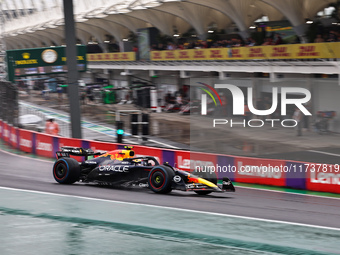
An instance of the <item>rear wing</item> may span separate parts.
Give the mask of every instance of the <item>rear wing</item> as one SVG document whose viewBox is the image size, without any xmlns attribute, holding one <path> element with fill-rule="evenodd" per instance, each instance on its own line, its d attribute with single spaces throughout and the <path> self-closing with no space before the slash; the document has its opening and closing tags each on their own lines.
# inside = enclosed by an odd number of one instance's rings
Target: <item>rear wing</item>
<svg viewBox="0 0 340 255">
<path fill-rule="evenodd" d="M 87 160 L 89 156 L 98 156 L 103 154 L 105 153 L 99 152 L 94 152 L 91 148 L 87 149 L 79 147 L 72 147 L 66 146 L 60 148 L 61 150 L 56 152 L 56 155 L 58 159 L 62 157 L 70 157 L 70 155 L 77 156 L 84 156 L 85 158 L 85 160 Z"/>
</svg>

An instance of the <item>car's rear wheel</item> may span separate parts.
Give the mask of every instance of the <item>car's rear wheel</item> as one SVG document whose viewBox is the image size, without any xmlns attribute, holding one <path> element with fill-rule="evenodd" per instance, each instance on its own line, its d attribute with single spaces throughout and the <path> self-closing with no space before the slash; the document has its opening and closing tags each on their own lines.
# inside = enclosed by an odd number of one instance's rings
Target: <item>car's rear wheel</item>
<svg viewBox="0 0 340 255">
<path fill-rule="evenodd" d="M 209 171 L 205 172 L 195 171 L 194 174 L 197 175 L 197 176 L 209 181 L 217 185 L 217 176 L 215 172 L 211 172 Z M 213 191 L 198 190 L 200 191 L 196 191 L 194 192 L 200 195 L 206 195 L 211 193 Z"/>
<path fill-rule="evenodd" d="M 165 166 L 161 165 L 163 166 L 157 166 L 152 169 L 149 174 L 148 179 L 149 188 L 156 193 L 159 193 L 163 194 L 171 192 L 172 188 L 172 180 L 174 176 L 174 171 L 169 167 Z"/>
<path fill-rule="evenodd" d="M 79 164 L 75 159 L 71 158 L 68 158 L 64 157 L 66 158 L 61 158 L 56 161 L 53 167 L 53 174 L 54 178 L 58 183 L 65 184 L 71 184 L 79 180 L 80 176 L 80 168 Z"/>
</svg>

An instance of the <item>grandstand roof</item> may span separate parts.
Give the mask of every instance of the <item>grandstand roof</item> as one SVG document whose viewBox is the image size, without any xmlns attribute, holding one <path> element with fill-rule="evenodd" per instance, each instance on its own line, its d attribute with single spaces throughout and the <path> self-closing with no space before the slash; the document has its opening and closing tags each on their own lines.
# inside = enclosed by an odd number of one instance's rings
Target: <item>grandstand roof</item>
<svg viewBox="0 0 340 255">
<path fill-rule="evenodd" d="M 235 25 L 241 36 L 245 37 L 249 36 L 249 28 L 255 21 L 264 16 L 268 17 L 269 21 L 284 20 L 290 21 L 296 33 L 303 41 L 306 28 L 306 19 L 313 19 L 317 13 L 336 1 L 336 0 L 237 0 L 188 0 L 184 1 L 173 0 L 73 0 L 77 25 L 77 36 L 83 44 L 94 41 L 103 47 L 109 35 L 121 42 L 132 33 L 137 33 L 138 28 L 156 27 L 163 33 L 167 35 L 182 34 L 193 28 L 199 38 L 205 39 L 209 29 L 227 29 Z M 4 35 L 8 49 L 26 48 L 56 45 L 62 45 L 64 41 L 62 0 L 2 0 L 2 9 L 5 22 Z"/>
</svg>

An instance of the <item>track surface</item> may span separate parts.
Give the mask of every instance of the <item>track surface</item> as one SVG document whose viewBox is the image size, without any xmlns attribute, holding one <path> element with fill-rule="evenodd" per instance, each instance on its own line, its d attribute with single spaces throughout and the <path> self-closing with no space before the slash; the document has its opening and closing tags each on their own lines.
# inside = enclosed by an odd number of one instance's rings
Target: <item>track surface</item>
<svg viewBox="0 0 340 255">
<path fill-rule="evenodd" d="M 215 194 L 203 197 L 190 192 L 179 192 L 175 191 L 168 195 L 161 195 L 155 194 L 147 189 L 119 189 L 105 188 L 87 184 L 61 185 L 55 182 L 52 175 L 52 170 L 53 162 L 43 161 L 10 154 L 0 150 L 0 186 L 7 187 L 40 191 L 104 199 L 180 208 L 187 209 L 244 216 L 314 225 L 340 228 L 340 199 L 325 198 L 287 193 L 283 193 L 243 188 L 237 188 L 236 193 L 227 193 Z"/>
</svg>

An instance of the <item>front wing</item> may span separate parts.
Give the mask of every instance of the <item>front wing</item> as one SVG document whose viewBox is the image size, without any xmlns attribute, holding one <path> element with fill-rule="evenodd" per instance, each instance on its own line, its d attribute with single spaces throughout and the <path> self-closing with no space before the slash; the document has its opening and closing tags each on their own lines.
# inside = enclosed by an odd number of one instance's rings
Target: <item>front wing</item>
<svg viewBox="0 0 340 255">
<path fill-rule="evenodd" d="M 172 188 L 177 190 L 188 191 L 201 191 L 222 192 L 235 192 L 235 188 L 229 178 L 225 177 L 223 178 L 222 183 L 218 184 L 215 184 L 212 182 L 203 178 L 187 173 L 183 173 L 182 171 L 180 172 L 176 172 L 178 173 L 174 176 L 173 181 Z"/>
</svg>

